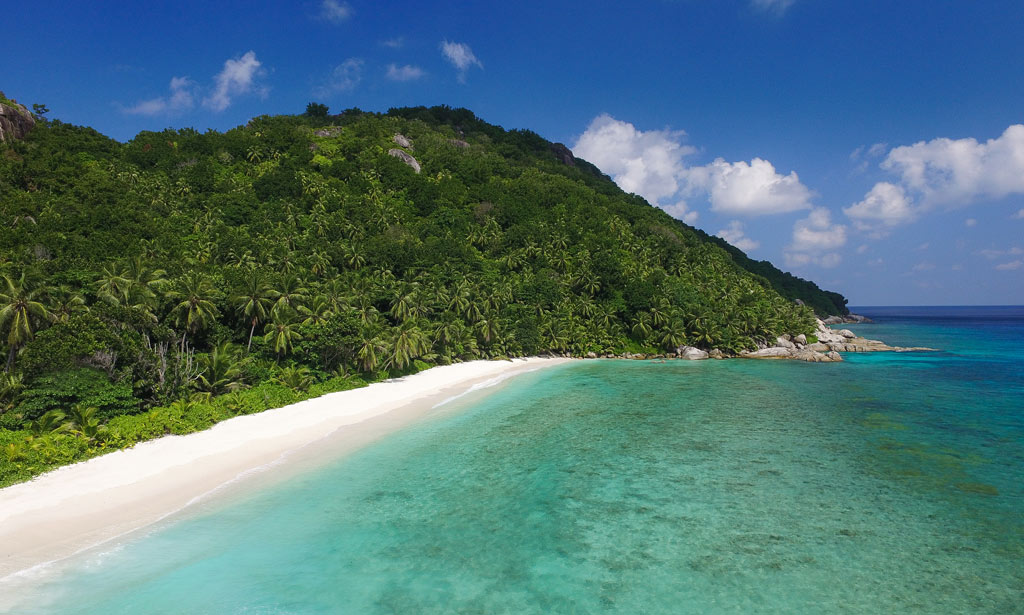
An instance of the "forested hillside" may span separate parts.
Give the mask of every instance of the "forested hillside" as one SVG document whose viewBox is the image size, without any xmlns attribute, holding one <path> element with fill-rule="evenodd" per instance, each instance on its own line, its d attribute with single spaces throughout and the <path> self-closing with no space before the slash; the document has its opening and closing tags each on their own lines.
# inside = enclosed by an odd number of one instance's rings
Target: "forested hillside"
<svg viewBox="0 0 1024 615">
<path fill-rule="evenodd" d="M 413 108 L 378 114 L 350 110 L 332 117 L 322 105 L 311 104 L 304 115 L 261 117 L 225 133 L 187 129 L 145 132 L 123 145 L 88 128 L 41 120 L 25 140 L 0 145 L 0 312 L 4 369 L 0 389 L 0 442 L 7 454 L 0 484 L 56 464 L 156 435 L 193 430 L 230 415 L 258 410 L 425 366 L 462 360 L 556 353 L 666 352 L 684 344 L 735 352 L 782 333 L 812 332 L 812 310 L 795 304 L 797 297 L 821 312 L 846 312 L 842 297 L 756 262 L 623 191 L 591 165 L 528 131 L 509 131 L 484 123 L 467 110 Z"/>
</svg>

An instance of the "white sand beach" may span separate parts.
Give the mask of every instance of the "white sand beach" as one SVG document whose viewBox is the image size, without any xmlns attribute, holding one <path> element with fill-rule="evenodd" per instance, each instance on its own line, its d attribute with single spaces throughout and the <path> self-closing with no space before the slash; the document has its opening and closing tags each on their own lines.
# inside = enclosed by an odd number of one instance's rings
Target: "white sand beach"
<svg viewBox="0 0 1024 615">
<path fill-rule="evenodd" d="M 259 469 L 291 457 L 296 452 L 319 443 L 329 443 L 331 455 L 343 454 L 416 420 L 442 401 L 498 379 L 562 363 L 567 359 L 528 358 L 510 361 L 477 361 L 434 368 L 424 372 L 354 390 L 330 394 L 282 408 L 230 419 L 202 432 L 181 436 L 168 436 L 50 472 L 31 481 L 0 490 L 0 578 L 66 557 L 161 520 L 218 490 L 223 485 L 249 479 Z"/>
</svg>

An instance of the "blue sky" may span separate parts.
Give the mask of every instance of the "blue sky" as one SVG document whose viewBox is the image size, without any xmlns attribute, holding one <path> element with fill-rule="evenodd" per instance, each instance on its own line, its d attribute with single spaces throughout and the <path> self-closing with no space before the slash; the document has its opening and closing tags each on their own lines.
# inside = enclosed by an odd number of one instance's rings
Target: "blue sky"
<svg viewBox="0 0 1024 615">
<path fill-rule="evenodd" d="M 485 120 L 510 128 L 529 128 L 591 160 L 625 187 L 710 233 L 721 235 L 757 257 L 848 295 L 851 304 L 1024 304 L 1024 16 L 1024 2 L 1008 1 L 655 0 L 630 2 L 372 2 L 360 0 L 309 0 L 302 2 L 58 2 L 19 5 L 17 27 L 5 28 L 0 89 L 25 103 L 44 102 L 57 119 L 91 126 L 120 140 L 165 126 L 228 129 L 262 113 L 300 113 L 314 99 L 336 111 L 354 106 L 381 112 L 392 106 L 444 104 L 468 107 Z"/>
</svg>

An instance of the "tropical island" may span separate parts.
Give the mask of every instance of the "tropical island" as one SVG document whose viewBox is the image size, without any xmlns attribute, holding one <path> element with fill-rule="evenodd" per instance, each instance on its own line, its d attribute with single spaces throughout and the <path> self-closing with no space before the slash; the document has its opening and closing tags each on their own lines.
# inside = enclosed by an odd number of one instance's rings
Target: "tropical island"
<svg viewBox="0 0 1024 615">
<path fill-rule="evenodd" d="M 29 131 L 0 143 L 0 217 L 7 229 L 0 239 L 0 320 L 4 368 L 0 389 L 0 486 L 18 482 L 57 467 L 168 434 L 192 433 L 227 419 L 455 362 L 533 356 L 677 356 L 686 347 L 725 358 L 799 339 L 826 352 L 814 316 L 848 315 L 845 298 L 746 255 L 621 189 L 591 164 L 528 130 L 508 130 L 486 123 L 466 109 L 416 107 L 373 113 L 351 109 L 332 115 L 326 106 L 311 102 L 302 115 L 258 117 L 225 133 L 187 129 L 144 132 L 123 144 L 90 129 L 45 118 L 45 107 L 37 106 Z M 6 115 L 30 113 L 11 99 L 1 99 Z"/>
</svg>

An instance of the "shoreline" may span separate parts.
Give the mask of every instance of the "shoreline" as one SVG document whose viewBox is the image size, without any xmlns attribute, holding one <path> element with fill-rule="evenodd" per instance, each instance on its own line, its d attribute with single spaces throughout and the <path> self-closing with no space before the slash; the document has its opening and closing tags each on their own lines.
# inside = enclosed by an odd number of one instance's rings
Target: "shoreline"
<svg viewBox="0 0 1024 615">
<path fill-rule="evenodd" d="M 412 375 L 351 390 L 332 393 L 284 407 L 222 421 L 207 430 L 182 436 L 167 436 L 48 472 L 31 480 L 0 489 L 0 581 L 55 563 L 151 525 L 214 495 L 226 487 L 249 482 L 271 467 L 290 463 L 293 453 L 329 440 L 330 450 L 321 453 L 341 457 L 412 423 L 440 405 L 519 374 L 565 363 L 567 359 L 527 358 L 508 361 L 475 361 L 437 367 Z"/>
</svg>

